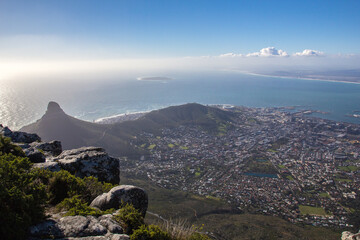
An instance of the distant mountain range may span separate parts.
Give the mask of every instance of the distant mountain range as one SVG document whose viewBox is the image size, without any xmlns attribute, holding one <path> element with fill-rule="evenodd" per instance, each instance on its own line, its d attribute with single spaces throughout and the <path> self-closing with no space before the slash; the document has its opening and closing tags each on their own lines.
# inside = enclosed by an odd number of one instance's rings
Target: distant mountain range
<svg viewBox="0 0 360 240">
<path fill-rule="evenodd" d="M 141 138 L 140 134 L 145 132 L 153 134 L 157 136 L 162 134 L 160 129 L 176 127 L 182 125 L 195 125 L 208 132 L 216 134 L 220 124 L 227 124 L 233 120 L 233 113 L 216 108 L 193 103 L 178 106 L 174 106 L 150 112 L 136 120 L 110 124 L 99 124 L 80 120 L 66 114 L 56 102 L 49 102 L 46 113 L 36 122 L 23 127 L 21 131 L 38 134 L 44 141 L 61 140 L 64 149 L 71 149 L 86 146 L 97 146 L 105 148 L 111 154 L 117 156 L 129 156 L 145 154 L 145 150 L 136 147 L 132 142 L 141 142 Z"/>
</svg>

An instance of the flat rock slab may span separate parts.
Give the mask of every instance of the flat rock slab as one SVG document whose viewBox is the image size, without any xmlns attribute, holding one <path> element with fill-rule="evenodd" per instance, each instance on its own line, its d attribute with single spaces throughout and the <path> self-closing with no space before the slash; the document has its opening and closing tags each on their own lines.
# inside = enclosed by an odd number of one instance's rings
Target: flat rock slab
<svg viewBox="0 0 360 240">
<path fill-rule="evenodd" d="M 101 240 L 122 240 L 129 239 L 128 235 L 123 234 L 123 230 L 119 224 L 114 220 L 112 218 L 112 214 L 107 214 L 109 215 L 104 215 L 97 218 L 93 216 L 68 216 L 58 219 L 49 219 L 30 228 L 30 236 L 29 240 L 46 239 L 75 239 L 90 240 L 94 239 Z"/>
</svg>

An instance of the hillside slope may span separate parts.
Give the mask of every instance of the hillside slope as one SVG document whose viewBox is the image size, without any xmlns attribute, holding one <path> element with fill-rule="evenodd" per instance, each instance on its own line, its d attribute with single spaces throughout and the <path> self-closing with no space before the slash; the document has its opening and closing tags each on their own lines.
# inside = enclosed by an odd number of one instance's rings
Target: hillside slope
<svg viewBox="0 0 360 240">
<path fill-rule="evenodd" d="M 135 149 L 131 141 L 139 138 L 140 133 L 145 132 L 160 135 L 162 128 L 168 128 L 191 124 L 196 125 L 208 132 L 217 133 L 219 125 L 226 125 L 232 120 L 232 113 L 223 111 L 219 109 L 192 103 L 153 111 L 136 120 L 112 124 L 99 124 L 83 121 L 70 116 L 65 113 L 58 104 L 54 102 L 50 102 L 46 112 L 43 117 L 34 123 L 23 127 L 21 131 L 38 134 L 44 141 L 61 140 L 64 149 L 68 149 L 77 148 L 83 146 L 97 146 L 105 148 L 110 154 L 120 156 L 126 155 L 129 156 L 136 156 L 140 154 L 144 154 L 143 150 Z"/>
</svg>

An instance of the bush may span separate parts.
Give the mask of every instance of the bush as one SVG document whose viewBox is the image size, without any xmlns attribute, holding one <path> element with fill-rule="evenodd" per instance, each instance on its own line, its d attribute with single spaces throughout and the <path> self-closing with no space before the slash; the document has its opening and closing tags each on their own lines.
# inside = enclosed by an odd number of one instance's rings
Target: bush
<svg viewBox="0 0 360 240">
<path fill-rule="evenodd" d="M 69 211 L 64 215 L 68 216 L 72 216 L 81 215 L 85 216 L 89 215 L 98 216 L 111 213 L 115 211 L 115 209 L 109 209 L 105 211 L 103 211 L 90 207 L 84 200 L 80 199 L 80 195 L 76 195 L 71 198 L 66 198 L 55 207 L 59 210 L 64 210 Z"/>
<path fill-rule="evenodd" d="M 194 232 L 189 238 L 188 240 L 210 240 L 210 238 L 206 235 L 196 232 Z"/>
<path fill-rule="evenodd" d="M 200 233 L 199 232 L 203 230 L 203 225 L 200 227 L 195 227 L 194 225 L 190 226 L 188 222 L 184 220 L 179 219 L 175 221 L 164 221 L 162 225 L 161 223 L 161 228 L 168 233 L 169 233 L 172 239 L 181 240 L 206 240 L 210 239 L 208 236 Z"/>
<path fill-rule="evenodd" d="M 140 212 L 134 208 L 132 204 L 127 204 L 124 206 L 122 206 L 118 213 L 114 216 L 114 218 L 125 230 L 127 234 L 132 234 L 134 230 L 138 229 L 140 226 L 144 224 L 144 219 Z"/>
<path fill-rule="evenodd" d="M 57 204 L 59 203 L 66 198 L 70 198 L 76 195 L 81 195 L 81 194 L 85 189 L 85 188 L 84 184 L 81 179 L 76 177 L 68 172 L 69 171 L 62 170 L 61 171 L 50 174 L 51 178 L 48 181 L 48 189 L 47 189 L 49 196 L 49 203 L 52 204 Z"/>
<path fill-rule="evenodd" d="M 47 190 L 49 202 L 50 204 L 55 205 L 61 202 L 66 198 L 71 198 L 76 195 L 83 200 L 88 204 L 99 195 L 110 190 L 115 186 L 109 183 L 98 182 L 98 179 L 92 176 L 83 178 L 76 177 L 65 170 L 62 170 L 58 172 L 52 172 L 48 170 L 40 169 L 34 169 L 38 178 L 43 184 L 47 185 Z"/>
<path fill-rule="evenodd" d="M 160 227 L 155 225 L 148 225 L 150 226 L 141 225 L 138 229 L 134 230 L 133 234 L 130 237 L 131 240 L 171 240 L 171 236 L 166 232 L 160 229 Z"/>
<path fill-rule="evenodd" d="M 114 185 L 110 183 L 101 182 L 100 183 L 96 177 L 91 176 L 89 177 L 82 178 L 84 190 L 80 193 L 82 198 L 83 199 L 90 204 L 92 200 L 93 200 L 98 196 L 105 192 L 107 192 L 111 190 L 114 186 Z"/>
<path fill-rule="evenodd" d="M 0 135 L 0 154 L 8 154 L 10 153 L 16 156 L 25 157 L 25 155 L 23 151 L 20 147 L 16 145 L 11 143 L 11 139 L 7 137 L 4 137 Z"/>
<path fill-rule="evenodd" d="M 66 216 L 84 215 L 82 216 L 92 215 L 97 216 L 102 215 L 102 211 L 89 207 L 87 203 L 84 200 L 80 199 L 78 195 L 76 195 L 71 198 L 67 198 L 65 199 L 60 203 L 56 206 L 58 210 L 67 210 Z"/>
<path fill-rule="evenodd" d="M 112 210 L 104 212 L 90 208 L 87 204 L 100 194 L 111 189 L 113 185 L 106 183 L 102 183 L 93 177 L 89 177 L 82 179 L 75 176 L 66 171 L 52 172 L 48 170 L 40 169 L 31 169 L 32 164 L 25 155 L 21 148 L 16 145 L 12 144 L 10 138 L 0 136 L 0 233 L 1 239 L 25 239 L 29 227 L 35 224 L 44 218 L 45 203 L 56 204 L 64 201 L 62 207 L 70 211 L 67 215 L 74 215 L 78 214 L 85 215 L 91 215 L 106 214 Z"/>
<path fill-rule="evenodd" d="M 30 161 L 26 158 L 15 156 L 11 154 L 1 154 L 0 159 L 0 235 L 2 239 L 24 239 L 29 226 L 41 220 L 44 216 L 44 205 L 46 198 L 45 186 L 40 182 L 36 180 L 36 174 L 30 170 L 32 165 Z"/>
</svg>

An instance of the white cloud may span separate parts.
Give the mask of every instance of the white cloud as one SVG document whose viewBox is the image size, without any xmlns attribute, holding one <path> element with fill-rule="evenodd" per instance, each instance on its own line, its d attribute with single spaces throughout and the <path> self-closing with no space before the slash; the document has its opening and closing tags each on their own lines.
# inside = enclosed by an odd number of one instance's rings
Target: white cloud
<svg viewBox="0 0 360 240">
<path fill-rule="evenodd" d="M 251 57 L 254 56 L 266 57 L 277 56 L 285 57 L 289 56 L 286 52 L 282 50 L 278 50 L 274 47 L 267 47 L 262 49 L 258 52 L 250 53 L 245 56 Z"/>
<path fill-rule="evenodd" d="M 315 50 L 308 49 L 304 49 L 306 50 L 303 50 L 303 52 L 297 52 L 293 55 L 296 56 L 323 56 L 324 54 L 323 52 Z"/>
<path fill-rule="evenodd" d="M 242 54 L 228 53 L 224 54 L 222 54 L 218 57 L 241 57 L 244 55 Z"/>
</svg>

